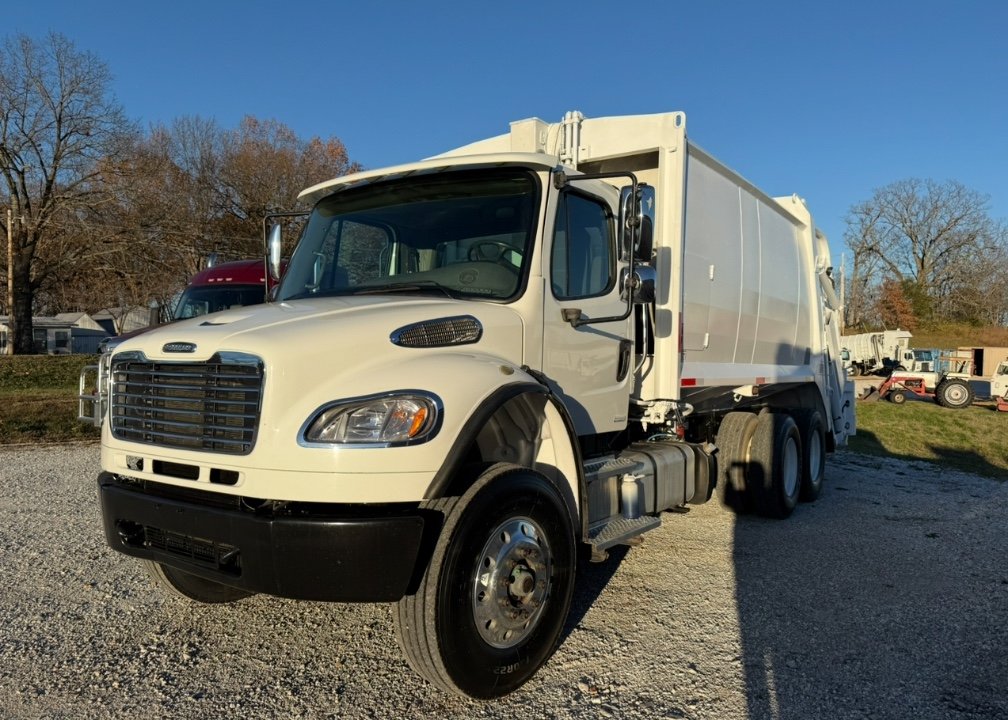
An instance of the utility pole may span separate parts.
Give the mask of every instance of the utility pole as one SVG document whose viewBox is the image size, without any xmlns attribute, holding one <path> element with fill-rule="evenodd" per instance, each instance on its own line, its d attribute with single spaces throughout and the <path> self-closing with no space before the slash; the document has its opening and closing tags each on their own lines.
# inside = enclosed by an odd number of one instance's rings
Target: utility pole
<svg viewBox="0 0 1008 720">
<path fill-rule="evenodd" d="M 7 212 L 7 313 L 8 311 L 6 355 L 14 355 L 14 343 L 16 335 L 15 327 L 14 302 L 13 227 L 13 211 L 8 207 Z"/>
<path fill-rule="evenodd" d="M 839 276 L 840 284 L 840 302 L 841 306 L 839 330 L 842 335 L 845 330 L 846 304 L 846 256 L 842 253 L 841 258 L 840 272 Z"/>
</svg>

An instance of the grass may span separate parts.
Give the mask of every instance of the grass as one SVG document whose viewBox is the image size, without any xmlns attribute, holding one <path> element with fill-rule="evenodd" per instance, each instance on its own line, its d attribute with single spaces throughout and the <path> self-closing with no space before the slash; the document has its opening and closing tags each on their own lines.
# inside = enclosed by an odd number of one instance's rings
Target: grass
<svg viewBox="0 0 1008 720">
<path fill-rule="evenodd" d="M 28 356 L 0 357 L 0 444 L 53 443 L 98 439 L 99 435 L 97 428 L 77 420 L 78 375 L 82 367 L 96 362 L 97 357 L 92 355 L 69 355 L 65 356 Z"/>
<path fill-rule="evenodd" d="M 908 460 L 926 460 L 950 467 L 1004 480 L 1008 478 L 1008 413 L 996 413 L 990 403 L 957 410 L 943 408 L 929 401 L 909 401 L 901 406 L 881 401 L 857 403 L 858 434 L 849 442 L 855 452 L 896 457 Z M 78 376 L 81 368 L 96 361 L 96 356 L 28 356 L 0 357 L 0 444 L 11 444 L 95 440 L 99 434 L 96 428 L 76 420 Z"/>
<path fill-rule="evenodd" d="M 912 331 L 913 335 L 910 341 L 911 347 L 922 348 L 955 349 L 961 347 L 1008 347 L 1008 328 L 991 326 L 981 327 L 976 327 L 960 323 L 939 323 Z M 850 328 L 849 333 L 861 332 Z"/>
<path fill-rule="evenodd" d="M 907 460 L 925 460 L 947 467 L 1004 480 L 1008 479 L 1008 413 L 998 413 L 990 402 L 963 409 L 946 409 L 930 401 L 909 400 L 901 406 L 885 401 L 857 402 L 857 435 L 849 440 L 850 449 L 857 452 L 894 457 Z"/>
</svg>

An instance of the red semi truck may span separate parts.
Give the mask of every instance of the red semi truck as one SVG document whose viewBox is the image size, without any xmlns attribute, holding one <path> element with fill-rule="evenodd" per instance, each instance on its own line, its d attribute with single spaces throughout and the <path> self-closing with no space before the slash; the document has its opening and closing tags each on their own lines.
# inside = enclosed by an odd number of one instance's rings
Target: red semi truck
<svg viewBox="0 0 1008 720">
<path fill-rule="evenodd" d="M 267 283 L 263 259 L 252 259 L 217 264 L 205 269 L 194 276 L 170 312 L 169 321 L 186 319 L 246 305 L 255 305 L 264 302 L 268 291 L 275 283 Z"/>
</svg>

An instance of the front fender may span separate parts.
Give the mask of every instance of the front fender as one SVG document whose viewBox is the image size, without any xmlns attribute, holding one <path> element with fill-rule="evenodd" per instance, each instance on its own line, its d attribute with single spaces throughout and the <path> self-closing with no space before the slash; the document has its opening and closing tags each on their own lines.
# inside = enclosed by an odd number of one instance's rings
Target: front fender
<svg viewBox="0 0 1008 720">
<path fill-rule="evenodd" d="M 579 525 L 581 499 L 584 495 L 584 479 L 579 449 L 572 420 L 561 400 L 533 375 L 522 368 L 515 369 L 508 382 L 500 383 L 498 378 L 485 376 L 481 379 L 497 384 L 487 386 L 477 393 L 479 398 L 461 427 L 425 495 L 428 500 L 462 494 L 478 477 L 483 470 L 496 463 L 509 463 L 536 470 L 553 483 L 564 498 L 575 526 Z"/>
</svg>

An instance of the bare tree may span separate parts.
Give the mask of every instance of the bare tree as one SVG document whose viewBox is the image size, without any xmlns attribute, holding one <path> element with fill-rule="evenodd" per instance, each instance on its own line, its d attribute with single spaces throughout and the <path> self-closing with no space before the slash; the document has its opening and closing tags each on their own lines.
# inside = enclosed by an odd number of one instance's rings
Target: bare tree
<svg viewBox="0 0 1008 720">
<path fill-rule="evenodd" d="M 870 306 L 868 302 L 859 302 L 859 293 L 875 295 L 885 279 L 900 282 L 904 296 L 911 304 L 918 320 L 959 319 L 961 315 L 969 315 L 962 303 L 967 290 L 979 281 L 977 259 L 1005 248 L 1007 240 L 1003 226 L 992 219 L 988 212 L 988 198 L 956 181 L 938 183 L 932 180 L 908 179 L 895 182 L 875 191 L 871 199 L 853 206 L 848 214 L 845 241 L 854 254 L 855 269 L 851 291 L 855 308 L 864 309 Z"/>
<path fill-rule="evenodd" d="M 62 266 L 73 259 L 65 253 L 51 251 L 64 230 L 59 223 L 71 221 L 81 209 L 96 201 L 101 187 L 95 183 L 100 159 L 115 156 L 130 125 L 110 92 L 111 77 L 105 64 L 89 53 L 78 51 L 69 39 L 55 32 L 40 41 L 21 35 L 7 38 L 0 49 L 0 176 L 4 185 L 2 200 L 12 208 L 10 262 L 8 267 L 7 310 L 13 324 L 12 352 L 32 353 L 32 318 L 34 293 Z"/>
<path fill-rule="evenodd" d="M 128 304 L 133 306 L 165 301 L 186 283 L 188 278 L 202 268 L 211 252 L 223 260 L 259 256 L 262 252 L 262 222 L 265 212 L 295 208 L 297 193 L 306 186 L 359 168 L 348 159 L 344 145 L 336 138 L 303 140 L 282 123 L 246 117 L 235 131 L 223 129 L 213 120 L 184 116 L 167 125 L 153 126 L 145 136 L 136 138 L 125 153 L 103 162 L 100 176 L 108 202 L 93 206 L 85 218 L 90 236 L 103 239 L 101 249 L 79 264 L 77 271 L 93 279 L 94 291 L 85 295 L 79 283 L 75 285 L 88 308 Z"/>
<path fill-rule="evenodd" d="M 275 120 L 261 120 L 247 115 L 237 128 L 226 133 L 220 175 L 222 222 L 222 233 L 226 236 L 251 238 L 257 242 L 245 252 L 257 247 L 262 218 L 270 212 L 296 209 L 296 197 L 302 189 L 327 179 L 359 170 L 361 166 L 350 161 L 343 143 L 335 137 L 325 140 L 315 137 L 307 141 L 300 138 L 287 126 Z"/>
</svg>

